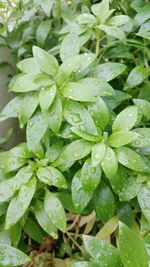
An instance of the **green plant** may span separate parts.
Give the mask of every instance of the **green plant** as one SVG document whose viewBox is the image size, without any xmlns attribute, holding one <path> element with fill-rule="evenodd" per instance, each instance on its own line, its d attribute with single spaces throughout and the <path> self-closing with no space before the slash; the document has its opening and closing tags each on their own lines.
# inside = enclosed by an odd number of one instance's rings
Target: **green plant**
<svg viewBox="0 0 150 267">
<path fill-rule="evenodd" d="M 8 248 L 14 250 L 10 245 L 20 248 L 25 252 L 29 250 L 23 246 L 23 232 L 39 244 L 47 234 L 55 239 L 62 236 L 62 240 L 69 239 L 78 249 L 79 255 L 70 252 L 70 247 L 65 247 L 65 242 L 61 241 L 62 250 L 60 254 L 63 258 L 66 254 L 80 263 L 67 263 L 71 266 L 97 266 L 101 265 L 115 267 L 144 267 L 148 266 L 148 258 L 146 250 L 148 246 L 150 211 L 149 207 L 150 191 L 149 187 L 150 165 L 150 134 L 149 123 L 150 115 L 149 73 L 148 28 L 150 16 L 148 11 L 150 6 L 142 1 L 127 1 L 127 5 L 121 1 L 105 1 L 92 5 L 91 1 L 74 3 L 64 8 L 64 2 L 54 0 L 52 26 L 55 26 L 56 35 L 61 37 L 57 47 L 47 52 L 40 47 L 33 46 L 33 57 L 25 58 L 18 63 L 17 67 L 21 72 L 12 79 L 9 85 L 9 90 L 17 94 L 14 99 L 9 102 L 0 114 L 0 122 L 12 117 L 18 117 L 20 127 L 26 132 L 26 141 L 8 151 L 0 153 L 1 178 L 0 187 L 0 229 Z M 74 238 L 70 235 L 67 219 L 70 213 L 77 214 L 87 219 L 94 218 L 94 223 L 87 233 L 97 234 L 97 238 L 109 241 L 112 245 L 88 236 L 83 238 L 84 244 L 89 256 L 87 256 L 82 246 L 82 229 Z M 16 266 L 29 259 L 21 255 L 21 262 L 13 260 L 5 254 L 0 254 L 2 266 L 11 265 Z M 122 222 L 119 231 L 120 238 L 118 243 L 118 220 Z M 70 10 L 74 11 L 73 20 L 69 15 Z M 144 238 L 145 245 L 140 241 L 140 237 Z M 135 234 L 129 228 L 135 230 Z"/>
</svg>

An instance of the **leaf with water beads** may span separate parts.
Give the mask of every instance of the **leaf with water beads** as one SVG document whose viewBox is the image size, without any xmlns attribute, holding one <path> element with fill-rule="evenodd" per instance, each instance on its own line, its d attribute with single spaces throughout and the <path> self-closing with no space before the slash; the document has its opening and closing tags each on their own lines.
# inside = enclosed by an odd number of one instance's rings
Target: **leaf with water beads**
<svg viewBox="0 0 150 267">
<path fill-rule="evenodd" d="M 25 92 L 34 91 L 39 89 L 41 85 L 40 83 L 36 83 L 35 81 L 36 75 L 30 74 L 25 74 L 17 78 L 11 91 L 23 93 Z"/>
<path fill-rule="evenodd" d="M 49 74 L 53 76 L 55 76 L 58 70 L 58 68 L 59 66 L 57 61 L 55 57 L 51 55 L 47 52 L 40 48 L 36 46 L 33 46 L 33 52 L 34 58 L 38 64 L 40 68 L 44 73 Z"/>
<path fill-rule="evenodd" d="M 79 82 L 90 89 L 94 94 L 96 96 L 107 96 L 114 95 L 115 93 L 115 91 L 110 84 L 109 84 L 104 81 L 99 80 L 101 79 L 91 78 L 85 78 L 79 81 Z"/>
<path fill-rule="evenodd" d="M 42 88 L 39 95 L 39 101 L 41 109 L 43 112 L 47 111 L 51 105 L 53 101 L 56 94 L 56 87 L 54 84 L 53 86 Z"/>
<path fill-rule="evenodd" d="M 102 135 L 101 135 L 102 133 L 100 129 L 98 129 L 99 135 L 100 136 L 95 136 L 84 132 L 74 127 L 71 127 L 71 131 L 81 138 L 88 141 L 94 142 L 98 142 L 102 139 Z"/>
<path fill-rule="evenodd" d="M 27 183 L 30 179 L 32 175 L 32 173 L 29 167 L 28 166 L 19 170 L 17 174 L 12 178 L 4 180 L 0 183 L 0 203 L 4 202 L 11 198 L 14 194 L 22 185 Z"/>
<path fill-rule="evenodd" d="M 124 131 L 128 131 L 135 125 L 137 118 L 138 113 L 137 108 L 136 106 L 130 106 L 126 108 L 117 115 L 116 119 L 115 119 L 113 124 L 112 127 L 113 132 Z"/>
<path fill-rule="evenodd" d="M 3 169 L 5 169 L 5 173 L 13 171 L 19 168 L 25 164 L 27 160 L 25 158 L 18 156 L 14 155 L 11 151 L 11 150 L 9 151 L 1 152 L 0 155 L 0 164 Z"/>
<path fill-rule="evenodd" d="M 109 36 L 111 36 L 115 38 L 120 40 L 124 40 L 126 39 L 126 35 L 125 34 L 121 28 L 114 26 L 110 26 L 101 24 L 97 26 L 97 28 L 103 31 Z"/>
<path fill-rule="evenodd" d="M 95 167 L 93 167 L 91 157 L 84 162 L 81 172 L 81 180 L 84 190 L 88 192 L 91 192 L 95 190 L 100 182 L 101 176 L 101 169 L 100 165 L 98 165 Z"/>
<path fill-rule="evenodd" d="M 46 184 L 55 186 L 59 188 L 67 188 L 67 184 L 65 179 L 61 172 L 59 171 L 55 168 L 51 166 L 46 166 L 48 167 L 40 167 L 37 172 L 37 177 L 38 175 L 39 180 Z"/>
<path fill-rule="evenodd" d="M 87 251 L 92 258 L 94 262 L 98 264 L 98 266 L 117 267 L 123 267 L 123 265 L 120 258 L 119 252 L 117 248 L 104 241 L 100 240 L 95 237 L 83 235 L 83 239 L 84 245 Z"/>
<path fill-rule="evenodd" d="M 62 120 L 62 102 L 60 97 L 56 96 L 56 97 L 53 102 L 50 108 L 45 114 L 45 119 L 48 126 L 54 133 L 58 133 L 59 130 L 61 126 Z"/>
<path fill-rule="evenodd" d="M 119 248 L 121 259 L 124 265 L 124 267 L 148 267 L 148 255 L 145 247 L 144 244 L 140 238 L 129 228 L 124 224 L 120 222 L 119 229 Z"/>
<path fill-rule="evenodd" d="M 109 62 L 108 63 L 104 63 L 97 66 L 93 69 L 93 73 L 92 71 L 94 77 L 104 81 L 107 82 L 108 82 L 113 79 L 115 78 L 123 72 L 125 71 L 126 67 L 125 65 L 121 63 Z"/>
<path fill-rule="evenodd" d="M 95 99 L 95 95 L 94 92 L 90 89 L 92 88 L 89 88 L 79 83 L 75 82 L 70 82 L 66 83 L 62 90 L 63 96 L 67 98 L 72 99 L 76 101 L 90 102 L 94 102 L 96 98 Z"/>
<path fill-rule="evenodd" d="M 138 133 L 129 131 L 117 131 L 119 132 L 114 132 L 111 136 L 110 134 L 109 141 L 110 145 L 113 147 L 120 147 L 125 145 L 129 143 L 138 137 Z"/>
<path fill-rule="evenodd" d="M 46 131 L 48 126 L 42 113 L 40 112 L 38 112 L 28 121 L 27 126 L 27 142 L 29 150 L 34 152 L 34 153 L 38 152 L 39 148 L 39 144 Z"/>
<path fill-rule="evenodd" d="M 44 204 L 41 201 L 37 200 L 35 205 L 34 208 L 34 212 L 37 220 L 39 224 L 45 232 L 49 234 L 51 236 L 56 239 L 58 238 L 57 230 L 56 228 L 51 221 L 48 216 L 44 208 Z"/>
<path fill-rule="evenodd" d="M 132 141 L 131 146 L 136 147 L 145 147 L 150 146 L 150 129 L 148 128 L 137 128 L 132 131 L 138 134 L 138 137 Z"/>
<path fill-rule="evenodd" d="M 19 188 L 19 193 L 12 199 L 8 207 L 7 213 L 6 215 L 5 228 L 8 229 L 20 220 L 20 219 L 25 213 L 29 206 L 35 192 L 36 186 L 36 179 L 34 176 L 26 185 L 22 185 L 20 189 Z"/>
<path fill-rule="evenodd" d="M 0 121 L 3 121 L 9 118 L 17 117 L 18 116 L 18 112 L 21 102 L 22 97 L 21 96 L 17 96 L 11 100 L 4 108 L 1 112 L 0 115 Z"/>
<path fill-rule="evenodd" d="M 73 32 L 70 32 L 69 34 L 65 36 L 65 37 L 61 43 L 60 50 L 60 56 L 62 61 L 64 61 L 69 58 L 75 56 L 79 54 L 80 46 L 79 38 L 77 34 Z"/>
<path fill-rule="evenodd" d="M 105 129 L 105 128 L 107 125 L 109 121 L 110 116 L 109 111 L 106 104 L 102 98 L 98 96 L 99 97 L 97 97 L 95 102 L 88 105 L 88 110 L 90 114 L 94 120 L 95 123 L 97 127 L 99 127 L 101 129 Z"/>
<path fill-rule="evenodd" d="M 26 255 L 24 253 L 17 249 L 12 247 L 5 244 L 0 244 L 0 264 L 2 264 L 2 266 L 19 266 L 23 264 L 26 264 L 32 260 Z"/>
<path fill-rule="evenodd" d="M 17 68 L 19 69 L 24 73 L 40 74 L 40 69 L 37 64 L 34 58 L 33 57 L 31 58 L 27 58 L 22 60 L 17 64 Z"/>
<path fill-rule="evenodd" d="M 44 204 L 45 210 L 49 218 L 56 228 L 57 228 L 63 232 L 67 231 L 66 230 L 66 217 L 64 209 L 60 201 L 57 197 L 56 194 L 52 193 L 48 191 L 47 190 L 45 196 L 44 200 Z"/>
<path fill-rule="evenodd" d="M 142 212 L 149 222 L 150 222 L 150 190 L 149 186 L 145 184 L 142 188 L 138 194 L 138 200 L 140 207 L 142 211 Z"/>
<path fill-rule="evenodd" d="M 83 105 L 83 104 L 70 100 L 66 101 L 64 109 L 64 116 L 67 121 L 68 122 L 73 126 L 78 129 L 89 134 L 91 134 L 96 136 L 98 135 L 98 131 L 97 130 L 93 120 L 91 116 L 87 110 Z"/>
<path fill-rule="evenodd" d="M 142 160 L 139 154 L 138 154 L 133 150 L 127 147 L 121 147 L 117 149 L 116 148 L 116 153 L 118 160 L 119 164 L 120 163 L 126 167 L 132 170 L 138 171 L 142 171 Z"/>
<path fill-rule="evenodd" d="M 118 161 L 115 153 L 109 146 L 106 150 L 106 152 L 101 162 L 101 165 L 104 172 L 106 176 L 106 177 L 110 178 L 110 179 L 116 175 L 118 168 Z"/>
<path fill-rule="evenodd" d="M 71 190 L 72 194 L 72 198 L 73 202 L 76 212 L 82 212 L 84 209 L 88 204 L 91 199 L 93 192 L 89 192 L 85 191 L 82 185 L 81 178 L 81 170 L 78 170 L 76 174 L 74 176 L 72 182 Z"/>
<path fill-rule="evenodd" d="M 96 167 L 102 160 L 105 154 L 106 150 L 106 146 L 103 140 L 101 142 L 94 145 L 92 149 L 92 161 L 93 167 Z"/>
<path fill-rule="evenodd" d="M 81 261 L 79 262 L 75 262 L 71 263 L 71 267 L 98 267 L 98 265 L 97 264 L 92 262 Z"/>
<path fill-rule="evenodd" d="M 149 119 L 150 119 L 150 105 L 149 101 L 141 99 L 133 99 L 134 104 L 136 105 L 138 109 L 143 115 Z"/>
<path fill-rule="evenodd" d="M 55 162 L 53 163 L 54 167 L 58 167 L 62 171 L 64 171 L 70 168 L 76 161 L 81 159 L 85 157 L 90 153 L 93 146 L 93 143 L 87 141 L 82 139 L 80 139 L 73 142 L 64 148 L 64 149 Z"/>
<path fill-rule="evenodd" d="M 130 88 L 133 88 L 138 85 L 142 83 L 148 76 L 150 74 L 148 69 L 143 67 L 144 66 L 136 66 L 129 74 L 129 75 L 125 84 L 124 90 L 126 90 Z"/>
</svg>

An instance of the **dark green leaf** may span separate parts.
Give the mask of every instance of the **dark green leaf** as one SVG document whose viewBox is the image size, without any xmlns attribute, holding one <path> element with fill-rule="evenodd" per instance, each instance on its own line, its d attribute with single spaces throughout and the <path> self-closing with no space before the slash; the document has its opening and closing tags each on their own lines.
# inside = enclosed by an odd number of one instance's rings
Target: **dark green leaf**
<svg viewBox="0 0 150 267">
<path fill-rule="evenodd" d="M 36 33 L 36 40 L 38 44 L 38 45 L 42 47 L 44 44 L 51 28 L 51 21 L 49 20 L 45 20 L 41 22 L 38 27 Z"/>
<path fill-rule="evenodd" d="M 103 182 L 101 182 L 99 187 L 97 189 L 94 196 L 95 208 L 97 216 L 104 224 L 106 222 L 114 216 L 115 208 L 115 200 L 112 192 L 110 188 Z"/>
<path fill-rule="evenodd" d="M 43 234 L 42 236 L 41 230 L 37 224 L 33 219 L 29 217 L 27 220 L 23 229 L 26 234 L 34 240 L 40 244 L 41 244 L 43 239 Z"/>
</svg>

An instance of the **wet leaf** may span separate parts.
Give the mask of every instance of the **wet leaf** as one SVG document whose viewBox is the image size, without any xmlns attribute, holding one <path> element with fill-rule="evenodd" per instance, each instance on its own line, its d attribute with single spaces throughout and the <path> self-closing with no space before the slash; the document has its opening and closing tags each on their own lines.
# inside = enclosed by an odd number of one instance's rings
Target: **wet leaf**
<svg viewBox="0 0 150 267">
<path fill-rule="evenodd" d="M 133 150 L 129 148 L 125 147 L 121 147 L 117 149 L 116 152 L 118 160 L 118 162 L 125 166 L 126 167 L 132 170 L 139 171 L 143 170 L 142 169 L 142 160 L 139 154 L 138 154 Z"/>
<path fill-rule="evenodd" d="M 113 26 L 109 26 L 101 24 L 102 25 L 97 26 L 97 28 L 103 31 L 109 36 L 111 36 L 117 39 L 122 40 L 126 39 L 126 36 L 124 32 L 119 27 Z"/>
<path fill-rule="evenodd" d="M 106 176 L 106 177 L 110 178 L 110 179 L 116 175 L 118 167 L 118 163 L 117 158 L 114 151 L 109 147 L 106 150 L 106 152 L 101 162 L 101 165 L 104 172 Z"/>
<path fill-rule="evenodd" d="M 62 103 L 60 98 L 58 97 L 56 97 L 50 108 L 45 115 L 45 119 L 47 124 L 48 124 L 48 126 L 54 133 L 58 133 L 59 130 L 61 126 L 62 120 Z"/>
<path fill-rule="evenodd" d="M 99 80 L 101 79 L 91 78 L 85 78 L 81 80 L 80 79 L 80 83 L 87 87 L 88 88 L 93 92 L 95 96 L 105 96 L 114 95 L 115 93 L 114 89 L 109 84 L 104 81 Z"/>
<path fill-rule="evenodd" d="M 29 257 L 19 250 L 10 246 L 4 244 L 0 244 L 0 261 L 3 267 L 4 266 L 18 266 L 23 264 L 27 264 L 31 259 Z"/>
<path fill-rule="evenodd" d="M 45 210 L 49 218 L 56 228 L 57 228 L 63 232 L 67 231 L 66 230 L 66 217 L 64 209 L 60 201 L 55 194 L 48 191 L 46 191 L 44 202 L 44 204 Z"/>
<path fill-rule="evenodd" d="M 42 47 L 44 44 L 51 28 L 51 21 L 49 20 L 45 20 L 41 22 L 38 26 L 36 33 L 36 40 L 38 44 L 38 45 Z"/>
<path fill-rule="evenodd" d="M 83 235 L 83 240 L 85 247 L 87 251 L 96 263 L 100 266 L 117 267 L 122 267 L 123 265 L 121 261 L 119 253 L 116 247 L 113 246 L 104 241 L 103 241 L 91 236 L 87 236 Z"/>
<path fill-rule="evenodd" d="M 129 131 L 119 131 L 117 132 L 116 132 L 111 135 L 110 134 L 109 141 L 110 145 L 113 147 L 120 147 L 125 145 L 129 143 L 138 137 L 138 133 Z"/>
<path fill-rule="evenodd" d="M 123 263 L 125 267 L 148 267 L 148 256 L 143 242 L 137 237 L 135 233 L 124 224 L 122 223 L 120 223 L 119 232 L 119 245 L 120 255 Z"/>
<path fill-rule="evenodd" d="M 41 109 L 43 112 L 47 111 L 50 107 L 53 102 L 54 99 L 56 94 L 56 87 L 54 84 L 53 86 L 47 87 L 44 88 L 44 86 L 40 92 L 39 97 L 39 101 Z"/>
<path fill-rule="evenodd" d="M 125 84 L 124 90 L 127 90 L 129 88 L 133 88 L 138 85 L 142 83 L 148 76 L 150 74 L 148 69 L 145 68 L 141 66 L 136 66 L 129 74 L 129 75 Z"/>
<path fill-rule="evenodd" d="M 40 74 L 40 69 L 37 64 L 34 58 L 32 57 L 33 58 L 28 58 L 24 59 L 17 64 L 17 68 L 23 72 L 28 74 L 32 73 L 33 74 Z"/>
<path fill-rule="evenodd" d="M 133 99 L 134 103 L 137 107 L 141 113 L 149 119 L 150 117 L 150 105 L 149 101 L 141 99 L 134 99 L 134 101 Z"/>
<path fill-rule="evenodd" d="M 149 206 L 150 202 L 150 189 L 146 184 L 144 185 L 143 186 L 138 194 L 138 201 L 141 208 L 142 212 L 149 222 L 150 220 L 150 204 Z"/>
<path fill-rule="evenodd" d="M 77 34 L 73 32 L 70 32 L 69 34 L 65 36 L 65 37 L 61 43 L 60 50 L 60 56 L 62 61 L 66 61 L 65 60 L 70 58 L 71 57 L 75 56 L 79 54 L 80 46 L 79 38 Z"/>
<path fill-rule="evenodd" d="M 95 135 L 96 136 L 98 135 L 98 131 L 97 131 L 96 127 L 92 118 L 85 107 L 80 103 L 78 103 L 70 100 L 65 103 L 64 112 L 64 116 L 67 121 L 68 122 L 73 126 L 78 129 L 89 134 Z"/>
<path fill-rule="evenodd" d="M 89 192 L 85 191 L 82 185 L 81 178 L 81 170 L 78 170 L 76 174 L 74 176 L 72 182 L 71 190 L 72 192 L 72 198 L 73 202 L 76 212 L 82 212 L 87 205 L 91 199 L 93 192 Z"/>
<path fill-rule="evenodd" d="M 21 102 L 21 96 L 17 96 L 11 100 L 4 108 L 1 112 L 0 115 L 0 121 L 3 121 L 9 118 L 17 117 L 18 113 L 18 110 L 20 106 Z"/>
<path fill-rule="evenodd" d="M 61 172 L 56 169 L 56 168 L 49 166 L 45 167 L 40 167 L 37 172 L 37 175 L 41 182 L 46 183 L 46 184 L 55 186 L 59 188 L 67 188 L 67 184 L 65 179 Z"/>
<path fill-rule="evenodd" d="M 8 229 L 18 222 L 25 213 L 27 210 L 29 206 L 35 192 L 36 186 L 36 179 L 34 178 L 32 178 L 28 183 L 21 186 L 19 190 L 19 193 L 13 198 L 12 199 L 8 207 L 7 213 L 6 215 L 5 228 Z"/>
<path fill-rule="evenodd" d="M 135 125 L 137 118 L 138 113 L 137 112 L 137 107 L 135 106 L 130 106 L 126 108 L 118 114 L 112 126 L 112 128 L 113 132 L 124 131 L 128 131 Z"/>
<path fill-rule="evenodd" d="M 104 142 L 102 140 L 101 142 L 94 145 L 92 149 L 92 161 L 93 167 L 96 167 L 102 160 L 105 154 L 106 150 L 106 146 Z"/>
<path fill-rule="evenodd" d="M 81 172 L 81 179 L 82 185 L 85 191 L 90 192 L 94 191 L 97 187 L 100 182 L 101 176 L 101 169 L 100 165 L 98 165 L 95 167 L 93 167 L 91 157 L 84 162 Z"/>
<path fill-rule="evenodd" d="M 137 128 L 133 130 L 134 132 L 138 134 L 138 137 L 132 141 L 131 145 L 134 147 L 145 147 L 150 146 L 150 129 L 148 128 Z"/>
</svg>

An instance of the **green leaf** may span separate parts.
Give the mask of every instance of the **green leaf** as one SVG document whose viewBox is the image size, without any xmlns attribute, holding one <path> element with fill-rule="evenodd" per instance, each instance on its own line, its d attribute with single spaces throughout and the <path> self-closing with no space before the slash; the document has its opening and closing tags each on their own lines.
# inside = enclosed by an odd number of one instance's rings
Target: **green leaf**
<svg viewBox="0 0 150 267">
<path fill-rule="evenodd" d="M 15 170 L 19 168 L 25 164 L 26 163 L 26 159 L 24 158 L 18 157 L 20 156 L 15 156 L 11 151 L 11 150 L 9 151 L 1 152 L 0 155 L 0 164 L 3 169 L 4 169 L 5 173 L 7 173 Z"/>
<path fill-rule="evenodd" d="M 81 170 L 78 170 L 74 176 L 72 182 L 71 188 L 72 196 L 73 203 L 76 211 L 77 212 L 79 213 L 83 211 L 88 204 L 91 199 L 93 192 L 89 192 L 85 191 L 82 185 L 81 178 Z"/>
<path fill-rule="evenodd" d="M 90 24 L 88 25 L 93 26 L 93 24 L 94 24 L 96 20 L 95 16 L 91 15 L 93 14 L 84 13 L 82 14 L 80 14 L 77 18 L 77 22 L 80 24 Z"/>
<path fill-rule="evenodd" d="M 91 53 L 83 53 L 85 54 L 78 55 L 70 58 L 64 61 L 62 65 L 60 67 L 57 74 L 56 79 L 58 85 L 62 86 L 63 82 L 69 78 L 72 73 L 79 74 L 87 68 L 95 59 L 95 54 Z"/>
<path fill-rule="evenodd" d="M 67 188 L 67 184 L 65 179 L 61 172 L 56 169 L 56 168 L 49 166 L 45 167 L 40 167 L 37 172 L 37 175 L 40 180 L 44 183 L 46 183 L 46 184 L 55 186 L 59 188 Z"/>
<path fill-rule="evenodd" d="M 41 109 L 43 112 L 47 111 L 50 107 L 54 100 L 56 93 L 56 87 L 54 84 L 53 86 L 42 88 L 42 90 L 40 92 L 39 97 L 39 101 Z"/>
<path fill-rule="evenodd" d="M 44 1 L 46 0 L 41 0 L 40 3 L 41 6 L 45 13 L 49 18 L 51 11 L 51 10 L 53 6 L 54 0 L 48 0 Z"/>
<path fill-rule="evenodd" d="M 58 167 L 63 171 L 69 169 L 76 161 L 81 159 L 87 156 L 91 151 L 93 144 L 93 143 L 86 141 L 82 139 L 80 139 L 73 142 L 64 148 L 64 149 L 58 158 L 54 163 L 54 167 Z"/>
<path fill-rule="evenodd" d="M 28 151 L 27 143 L 21 143 L 17 146 L 13 147 L 10 151 L 14 156 L 14 157 L 18 157 L 26 159 L 31 158 L 33 157 L 33 153 Z"/>
<path fill-rule="evenodd" d="M 2 265 L 3 266 L 18 266 L 23 264 L 27 264 L 31 259 L 29 257 L 19 250 L 10 246 L 4 244 L 0 244 L 0 262 Z"/>
<path fill-rule="evenodd" d="M 115 10 L 109 10 L 109 0 L 103 0 L 101 3 L 95 4 L 91 6 L 91 9 L 94 15 L 98 17 L 101 23 L 105 22 L 108 18 L 114 11 Z"/>
<path fill-rule="evenodd" d="M 90 236 L 83 235 L 83 239 L 84 245 L 87 251 L 93 259 L 98 265 L 99 266 L 117 267 L 121 267 L 123 266 L 120 258 L 119 252 L 116 247 L 115 247 L 104 241 L 98 239 L 94 237 Z"/>
<path fill-rule="evenodd" d="M 45 20 L 41 22 L 38 26 L 36 33 L 36 40 L 38 45 L 42 47 L 42 45 L 43 47 L 50 31 L 51 27 L 51 21 L 49 20 Z"/>
<path fill-rule="evenodd" d="M 135 216 L 131 207 L 131 205 L 129 205 L 129 204 L 125 202 L 124 204 L 124 202 L 120 204 L 118 208 L 117 213 L 119 220 L 121 221 L 129 227 L 133 227 L 135 223 Z"/>
<path fill-rule="evenodd" d="M 17 223 L 11 227 L 7 232 L 9 233 L 10 238 L 12 242 L 12 244 L 14 247 L 18 247 L 19 242 L 21 238 L 22 231 L 22 227 L 20 223 Z"/>
<path fill-rule="evenodd" d="M 3 121 L 9 118 L 17 117 L 18 113 L 18 110 L 20 106 L 21 102 L 21 96 L 17 96 L 11 100 L 4 108 L 1 112 L 0 115 L 0 121 Z"/>
<path fill-rule="evenodd" d="M 115 193 L 119 195 L 120 202 L 121 201 L 128 201 L 132 199 L 137 196 L 137 195 L 141 189 L 142 182 L 141 179 L 139 179 L 138 175 L 137 177 L 135 176 L 129 175 L 128 171 L 123 166 L 119 166 L 118 172 L 117 172 L 116 176 L 115 176 L 111 179 L 109 179 L 110 182 L 113 190 Z"/>
<path fill-rule="evenodd" d="M 125 166 L 126 167 L 132 170 L 139 171 L 143 170 L 142 169 L 142 160 L 139 154 L 138 154 L 133 150 L 129 148 L 125 147 L 121 147 L 117 149 L 116 148 L 117 159 L 118 157 L 118 162 Z"/>
<path fill-rule="evenodd" d="M 67 35 L 66 35 L 61 44 L 60 49 L 60 56 L 62 61 L 64 61 L 69 58 L 75 56 L 79 54 L 80 48 L 80 44 L 78 35 L 74 32 L 71 32 Z"/>
<path fill-rule="evenodd" d="M 146 4 L 145 6 L 140 9 L 134 19 L 136 26 L 140 26 L 141 25 L 150 18 L 150 4 Z"/>
<path fill-rule="evenodd" d="M 140 207 L 142 211 L 142 212 L 148 221 L 150 221 L 150 189 L 146 184 L 144 185 L 143 186 L 138 194 L 138 200 Z"/>
<path fill-rule="evenodd" d="M 23 72 L 28 74 L 32 73 L 33 75 L 40 74 L 40 69 L 36 62 L 34 58 L 32 57 L 33 58 L 28 58 L 24 59 L 18 63 L 17 64 L 17 68 Z"/>
<path fill-rule="evenodd" d="M 92 163 L 93 167 L 96 167 L 102 160 L 105 154 L 106 150 L 106 146 L 104 142 L 102 140 L 101 142 L 94 145 L 92 149 L 92 155 L 91 153 L 92 157 Z"/>
<path fill-rule="evenodd" d="M 58 238 L 57 230 L 55 226 L 54 226 L 52 222 L 49 218 L 45 211 L 43 203 L 41 201 L 37 200 L 35 205 L 34 208 L 34 212 L 37 220 L 39 224 L 44 230 L 47 233 L 51 236 L 56 239 Z"/>
<path fill-rule="evenodd" d="M 64 112 L 64 116 L 67 121 L 68 122 L 73 126 L 78 129 L 89 134 L 95 135 L 96 136 L 98 135 L 98 131 L 97 131 L 96 127 L 92 118 L 85 107 L 80 103 L 69 100 L 65 102 Z"/>
<path fill-rule="evenodd" d="M 54 224 L 54 226 L 63 232 L 67 231 L 66 230 L 66 217 L 64 209 L 60 201 L 55 194 L 48 191 L 46 191 L 44 202 L 44 204 L 45 210 L 48 215 L 48 216 L 53 224 Z"/>
<path fill-rule="evenodd" d="M 84 162 L 81 172 L 81 180 L 83 188 L 86 191 L 91 192 L 95 190 L 100 182 L 101 176 L 101 169 L 100 165 L 98 165 L 95 167 L 93 167 L 91 157 Z"/>
<path fill-rule="evenodd" d="M 98 129 L 99 131 L 99 136 L 94 136 L 81 131 L 81 130 L 78 129 L 74 127 L 71 127 L 71 131 L 83 139 L 88 140 L 86 141 L 99 142 L 102 138 L 100 129 Z"/>
<path fill-rule="evenodd" d="M 146 100 L 140 99 L 133 99 L 133 101 L 134 103 L 142 114 L 149 119 L 150 119 L 150 102 Z"/>
<path fill-rule="evenodd" d="M 83 85 L 90 89 L 94 94 L 96 96 L 105 96 L 114 95 L 115 93 L 114 89 L 109 84 L 104 81 L 98 80 L 100 79 L 92 78 L 85 78 L 79 81 L 82 85 Z"/>
<path fill-rule="evenodd" d="M 93 118 L 96 125 L 102 129 L 104 129 L 108 123 L 109 121 L 109 112 L 107 106 L 101 97 L 97 97 L 95 103 L 89 104 L 88 106 L 88 110 L 91 115 Z"/>
<path fill-rule="evenodd" d="M 28 121 L 27 126 L 27 142 L 29 150 L 33 152 L 37 152 L 39 148 L 39 144 L 47 129 L 47 125 L 42 113 L 40 112 L 38 112 Z"/>
<path fill-rule="evenodd" d="M 148 256 L 143 242 L 137 237 L 135 233 L 124 224 L 122 223 L 120 223 L 119 240 L 119 246 L 120 254 L 124 267 L 148 267 Z"/>
<path fill-rule="evenodd" d="M 24 92 L 34 91 L 38 89 L 41 85 L 41 84 L 35 82 L 35 80 L 36 76 L 32 74 L 25 74 L 17 78 L 11 91 L 23 93 Z"/>
<path fill-rule="evenodd" d="M 27 220 L 23 229 L 26 234 L 34 240 L 40 244 L 41 244 L 43 239 L 43 234 L 42 236 L 41 230 L 37 223 L 31 218 L 29 217 Z"/>
<path fill-rule="evenodd" d="M 115 78 L 121 74 L 121 73 L 125 71 L 126 67 L 124 64 L 112 62 L 107 62 L 109 63 L 104 63 L 97 66 L 93 69 L 93 73 L 95 78 L 102 80 L 107 82 Z"/>
<path fill-rule="evenodd" d="M 109 26 L 101 24 L 102 25 L 98 25 L 97 28 L 103 31 L 108 35 L 120 40 L 122 40 L 126 39 L 126 36 L 124 32 L 119 27 L 113 26 Z"/>
<path fill-rule="evenodd" d="M 57 72 L 58 68 L 58 63 L 55 57 L 51 55 L 42 49 L 36 46 L 33 46 L 33 53 L 34 57 L 38 64 L 41 70 L 42 71 L 47 74 L 49 74 L 53 76 L 55 76 Z"/>
<path fill-rule="evenodd" d="M 118 167 L 118 163 L 117 158 L 114 151 L 109 147 L 106 150 L 106 152 L 101 162 L 101 165 L 104 172 L 106 176 L 106 177 L 110 178 L 110 179 L 116 175 Z"/>
<path fill-rule="evenodd" d="M 150 73 L 149 70 L 141 66 L 137 66 L 133 69 L 132 70 L 131 72 L 130 72 L 125 84 L 124 90 L 127 90 L 129 88 L 133 88 L 140 84 L 147 78 Z"/>
<path fill-rule="evenodd" d="M 56 160 L 62 151 L 63 147 L 63 142 L 59 141 L 61 142 L 58 142 L 52 145 L 47 151 L 45 157 L 48 158 L 49 161 L 52 162 Z"/>
<path fill-rule="evenodd" d="M 4 180 L 0 183 L 0 203 L 6 201 L 14 195 L 14 194 L 22 185 L 27 183 L 30 179 L 32 175 L 32 173 L 29 168 L 30 167 L 25 167 L 21 169 L 20 169 L 16 175 L 12 178 Z"/>
<path fill-rule="evenodd" d="M 109 138 L 109 142 L 112 147 L 120 147 L 125 145 L 131 142 L 138 137 L 138 133 L 133 132 L 129 131 L 120 131 L 113 133 Z"/>
<path fill-rule="evenodd" d="M 62 90 L 63 95 L 64 97 L 78 101 L 92 102 L 95 101 L 95 96 L 94 91 L 91 90 L 91 88 L 86 87 L 83 85 L 79 83 L 73 82 L 70 82 L 66 83 Z"/>
<path fill-rule="evenodd" d="M 26 124 L 28 120 L 29 120 L 36 109 L 38 105 L 38 94 L 36 93 L 28 93 L 28 95 L 25 95 L 21 100 L 20 107 L 19 105 L 18 112 L 18 116 L 20 124 L 21 125 L 22 125 Z"/>
<path fill-rule="evenodd" d="M 137 111 L 137 107 L 135 106 L 130 106 L 126 108 L 117 115 L 116 119 L 115 119 L 113 124 L 112 127 L 113 132 L 124 131 L 128 131 L 135 125 L 137 118 L 138 113 Z"/>
<path fill-rule="evenodd" d="M 97 189 L 94 195 L 94 200 L 96 213 L 98 218 L 104 223 L 106 222 L 114 216 L 115 208 L 115 200 L 112 192 L 110 188 L 103 182 L 101 182 L 99 187 Z"/>
<path fill-rule="evenodd" d="M 49 128 L 55 133 L 59 133 L 58 132 L 61 126 L 62 120 L 62 104 L 61 99 L 60 97 L 56 97 L 49 110 L 45 115 L 45 118 Z"/>
<path fill-rule="evenodd" d="M 130 18 L 129 16 L 125 15 L 118 15 L 111 17 L 108 22 L 110 25 L 119 26 L 125 25 L 125 24 L 129 23 L 131 19 Z"/>
<path fill-rule="evenodd" d="M 137 128 L 133 130 L 134 132 L 138 134 L 138 137 L 132 141 L 131 145 L 134 147 L 145 147 L 150 146 L 150 129 L 148 128 Z"/>
<path fill-rule="evenodd" d="M 6 215 L 5 228 L 8 229 L 11 227 L 20 220 L 27 210 L 29 206 L 35 192 L 36 186 L 36 179 L 33 177 L 25 186 L 25 184 L 20 187 L 19 192 L 11 201 L 8 207 L 7 213 Z"/>
</svg>

